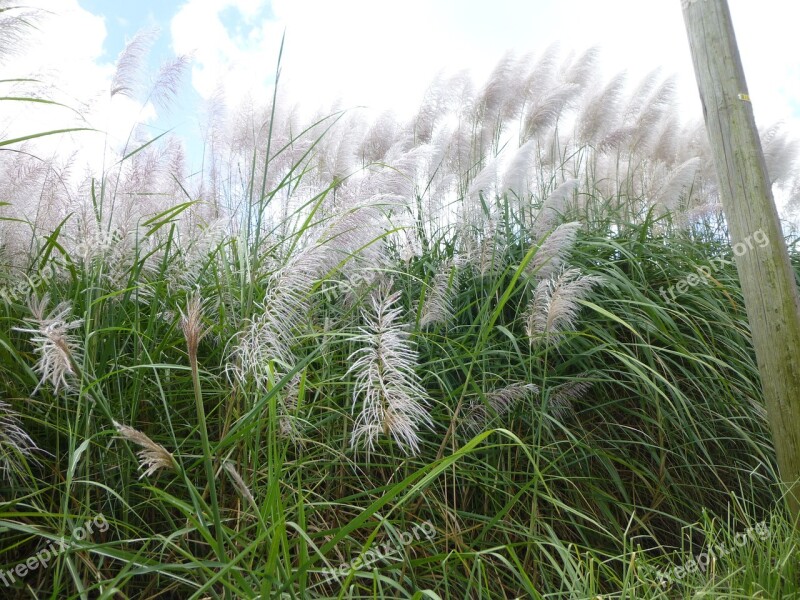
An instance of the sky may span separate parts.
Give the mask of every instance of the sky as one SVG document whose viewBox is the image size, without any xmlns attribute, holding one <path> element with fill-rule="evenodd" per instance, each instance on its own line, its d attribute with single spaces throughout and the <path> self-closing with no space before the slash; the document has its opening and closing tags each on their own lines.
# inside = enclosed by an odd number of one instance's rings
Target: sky
<svg viewBox="0 0 800 600">
<path fill-rule="evenodd" d="M 44 9 L 24 51 L 0 67 L 0 77 L 36 74 L 56 87 L 58 99 L 84 111 L 91 125 L 108 132 L 108 138 L 93 134 L 80 138 L 83 152 L 98 153 L 109 140 L 123 144 L 134 123 L 145 123 L 156 134 L 170 127 L 190 141 L 198 137 L 203 103 L 221 92 L 230 105 L 249 97 L 262 101 L 271 95 L 281 41 L 284 34 L 280 87 L 285 96 L 309 109 L 366 106 L 375 111 L 392 110 L 400 116 L 411 116 L 436 73 L 470 69 L 479 83 L 506 52 L 538 54 L 557 41 L 565 53 L 597 46 L 601 52 L 601 68 L 607 77 L 625 69 L 633 82 L 660 66 L 664 75 L 676 74 L 685 114 L 700 118 L 699 103 L 679 0 L 495 0 L 490 4 L 476 0 L 406 0 L 397 3 L 355 0 L 23 0 L 26 5 Z M 800 14 L 800 3 L 788 0 L 728 0 L 758 124 L 766 126 L 782 120 L 800 137 L 800 57 L 794 41 Z M 159 32 L 149 61 L 152 70 L 179 54 L 191 55 L 191 68 L 177 104 L 168 114 L 143 100 L 108 96 L 116 58 L 139 30 L 156 28 Z M 63 111 L 41 108 L 15 119 L 19 128 L 63 126 Z"/>
</svg>

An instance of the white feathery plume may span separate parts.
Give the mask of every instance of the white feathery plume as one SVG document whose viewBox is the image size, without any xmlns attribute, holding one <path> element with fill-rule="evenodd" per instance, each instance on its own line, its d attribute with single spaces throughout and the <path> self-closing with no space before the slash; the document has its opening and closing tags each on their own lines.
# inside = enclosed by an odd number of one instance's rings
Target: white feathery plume
<svg viewBox="0 0 800 600">
<path fill-rule="evenodd" d="M 454 126 L 446 123 L 436 127 L 434 131 L 427 155 L 426 175 L 426 181 L 430 181 L 437 178 L 447 179 L 453 177 L 454 173 L 444 173 L 442 167 L 449 160 L 450 146 L 453 138 Z"/>
<path fill-rule="evenodd" d="M 701 164 L 701 158 L 695 157 L 689 159 L 676 167 L 668 173 L 661 187 L 658 191 L 655 197 L 655 203 L 663 207 L 667 210 L 671 212 L 675 211 L 679 208 L 678 203 L 681 196 L 687 187 L 691 186 L 697 175 Z"/>
<path fill-rule="evenodd" d="M 566 210 L 568 201 L 572 199 L 575 192 L 578 188 L 580 183 L 578 179 L 568 179 L 562 183 L 547 197 L 537 215 L 532 232 L 534 239 L 540 239 L 546 233 L 554 228 L 559 220 Z"/>
<path fill-rule="evenodd" d="M 724 221 L 724 206 L 716 195 L 715 199 L 695 206 L 690 209 L 678 214 L 677 225 L 682 228 L 687 228 L 691 223 L 704 220 L 715 219 L 719 222 Z"/>
<path fill-rule="evenodd" d="M 495 66 L 477 97 L 475 106 L 476 116 L 486 124 L 485 117 L 492 117 L 500 116 L 500 109 L 509 99 L 509 92 L 515 78 L 518 61 L 513 51 L 507 51 Z"/>
<path fill-rule="evenodd" d="M 347 273 L 358 268 L 358 262 L 369 261 L 373 266 L 380 265 L 383 259 L 382 244 L 378 239 L 382 233 L 384 218 L 377 205 L 366 204 L 352 208 L 346 208 L 329 220 L 306 246 L 289 258 L 283 266 L 271 275 L 264 301 L 258 305 L 262 313 L 249 323 L 240 334 L 234 353 L 238 360 L 233 370 L 241 378 L 252 376 L 255 382 L 263 387 L 267 386 L 269 363 L 275 359 L 288 367 L 296 361 L 292 350 L 298 330 L 307 322 L 311 307 L 311 289 L 316 281 L 335 275 L 340 269 Z"/>
<path fill-rule="evenodd" d="M 511 412 L 517 403 L 521 400 L 539 393 L 539 388 L 534 384 L 517 382 L 485 394 L 485 402 L 478 398 L 472 400 L 468 403 L 462 425 L 465 429 L 473 435 L 483 430 L 492 417 L 490 409 L 498 416 L 502 416 Z"/>
<path fill-rule="evenodd" d="M 231 461 L 227 460 L 223 462 L 223 467 L 228 474 L 237 490 L 251 505 L 256 505 L 256 503 L 252 493 L 239 472 Z"/>
<path fill-rule="evenodd" d="M 510 412 L 518 401 L 533 394 L 537 394 L 540 390 L 535 384 L 529 383 L 514 383 L 500 389 L 492 391 L 486 395 L 487 402 L 499 416 Z"/>
<path fill-rule="evenodd" d="M 561 268 L 567 256 L 574 246 L 578 233 L 582 226 L 580 222 L 575 221 L 561 224 L 544 239 L 540 241 L 536 253 L 526 268 L 526 272 L 530 275 L 534 275 L 539 280 L 547 279 Z"/>
<path fill-rule="evenodd" d="M 611 153 L 603 152 L 594 154 L 591 167 L 594 180 L 592 193 L 600 199 L 609 199 L 613 197 L 617 194 L 618 186 L 617 178 L 618 170 L 618 165 L 621 157 L 615 152 Z"/>
<path fill-rule="evenodd" d="M 530 140 L 518 148 L 504 174 L 502 188 L 513 193 L 516 197 L 523 201 L 527 198 L 530 193 L 529 179 L 534 166 L 534 161 L 537 150 L 536 140 Z"/>
<path fill-rule="evenodd" d="M 491 198 L 490 191 L 496 186 L 497 174 L 497 163 L 495 159 L 489 159 L 484 167 L 471 182 L 464 198 L 458 207 L 458 220 L 461 228 L 470 232 L 481 231 L 486 225 L 486 218 L 491 219 L 492 215 L 486 213 L 486 204 L 491 210 L 493 205 L 487 201 Z M 482 201 L 482 197 L 486 202 Z"/>
<path fill-rule="evenodd" d="M 21 459 L 27 458 L 31 459 L 33 454 L 38 448 L 30 437 L 24 430 L 18 415 L 7 402 L 0 400 L 0 475 L 10 478 L 11 473 L 22 472 Z"/>
<path fill-rule="evenodd" d="M 426 91 L 422 102 L 416 117 L 413 122 L 413 137 L 416 143 L 426 143 L 430 141 L 431 136 L 438 121 L 446 109 L 446 98 L 449 82 L 444 79 L 443 75 L 439 72 Z"/>
<path fill-rule="evenodd" d="M 135 444 L 143 449 L 136 453 L 140 461 L 139 469 L 143 469 L 140 479 L 154 474 L 160 469 L 175 470 L 177 466 L 174 456 L 162 446 L 156 443 L 145 434 L 133 428 L 114 421 L 113 423 L 119 434 L 119 437 Z"/>
<path fill-rule="evenodd" d="M 300 446 L 304 445 L 302 437 L 302 429 L 301 425 L 302 421 L 296 414 L 298 406 L 298 401 L 301 377 L 300 373 L 296 373 L 288 383 L 283 387 L 278 406 L 278 410 L 279 428 L 278 433 L 280 437 L 287 439 Z"/>
<path fill-rule="evenodd" d="M 187 71 L 190 65 L 190 57 L 185 55 L 180 55 L 162 65 L 152 85 L 149 99 L 162 108 L 169 107 L 175 100 L 178 96 Z"/>
<path fill-rule="evenodd" d="M 794 181 L 788 196 L 788 200 L 786 206 L 786 210 L 787 214 L 796 216 L 800 211 L 800 176 L 794 180 Z"/>
<path fill-rule="evenodd" d="M 617 75 L 609 81 L 599 93 L 588 98 L 585 102 L 580 115 L 577 129 L 579 141 L 583 143 L 597 143 L 605 136 L 618 116 L 620 100 L 625 86 L 626 76 L 624 72 Z"/>
<path fill-rule="evenodd" d="M 25 47 L 25 43 L 32 30 L 35 26 L 34 21 L 41 13 L 26 10 L 15 14 L 11 11 L 23 9 L 24 5 L 16 5 L 4 0 L 0 5 L 0 65 L 8 58 L 15 56 Z"/>
<path fill-rule="evenodd" d="M 453 315 L 452 296 L 454 285 L 451 285 L 455 269 L 454 265 L 448 261 L 442 265 L 434 277 L 432 285 L 428 286 L 421 312 L 419 324 L 420 328 L 426 328 L 437 323 L 444 323 L 451 319 Z"/>
<path fill-rule="evenodd" d="M 474 105 L 474 94 L 472 78 L 466 69 L 448 78 L 439 73 L 426 91 L 418 113 L 411 122 L 406 133 L 409 141 L 416 145 L 429 143 L 441 120 L 447 116 L 449 112 L 454 112 L 461 116 L 465 116 L 472 113 Z"/>
<path fill-rule="evenodd" d="M 316 240 L 316 250 L 323 258 L 317 277 L 332 275 L 339 269 L 350 269 L 357 268 L 357 262 L 366 262 L 374 267 L 385 262 L 384 242 L 382 236 L 389 226 L 384 213 L 389 208 L 398 206 L 396 202 L 378 195 L 366 202 L 342 208 L 325 226 Z"/>
<path fill-rule="evenodd" d="M 236 358 L 234 370 L 241 380 L 249 376 L 263 389 L 268 389 L 269 362 L 277 361 L 288 368 L 296 361 L 292 350 L 297 330 L 307 316 L 310 309 L 309 291 L 316 278 L 317 269 L 313 268 L 316 256 L 311 252 L 299 255 L 288 265 L 270 277 L 267 292 L 263 301 L 257 305 L 261 312 L 256 318 L 249 322 L 240 334 L 234 353 Z"/>
<path fill-rule="evenodd" d="M 620 117 L 618 126 L 606 134 L 596 145 L 599 150 L 606 151 L 612 148 L 620 148 L 628 144 L 637 133 L 638 121 L 647 104 L 653 97 L 652 93 L 658 83 L 661 69 L 656 68 L 640 81 L 634 91 L 630 94 Z"/>
<path fill-rule="evenodd" d="M 333 182 L 336 186 L 349 177 L 356 169 L 357 152 L 359 140 L 363 137 L 359 121 L 354 116 L 337 124 L 334 129 L 323 138 L 320 156 L 320 169 L 325 183 Z"/>
<path fill-rule="evenodd" d="M 391 435 L 403 452 L 416 454 L 419 450 L 418 428 L 423 425 L 433 428 L 432 420 L 426 408 L 429 398 L 415 370 L 417 365 L 417 354 L 406 327 L 400 322 L 401 308 L 396 306 L 401 292 L 391 293 L 390 282 L 384 282 L 376 288 L 371 297 L 371 306 L 362 310 L 364 325 L 356 339 L 362 346 L 348 357 L 352 364 L 346 374 L 354 376 L 353 412 L 361 399 L 361 409 L 355 423 L 350 442 L 354 447 L 361 439 L 365 439 L 368 451 L 373 450 L 375 441 L 379 435 Z"/>
<path fill-rule="evenodd" d="M 520 64 L 513 52 L 507 52 L 502 59 L 498 62 L 483 88 L 476 98 L 474 109 L 474 120 L 479 129 L 476 140 L 482 153 L 487 154 L 494 151 L 497 147 L 502 130 L 507 121 L 517 116 L 524 100 L 524 95 L 521 91 L 523 81 L 517 72 Z"/>
<path fill-rule="evenodd" d="M 526 78 L 529 72 L 529 67 L 533 56 L 529 53 L 518 57 L 513 66 L 507 89 L 507 97 L 502 107 L 501 107 L 499 116 L 503 121 L 518 120 L 521 114 L 526 101 L 527 82 Z"/>
<path fill-rule="evenodd" d="M 624 120 L 629 123 L 633 122 L 646 105 L 659 80 L 662 68 L 658 67 L 648 73 L 639 83 L 635 89 L 630 95 L 623 115 Z"/>
<path fill-rule="evenodd" d="M 563 333 L 574 328 L 580 308 L 579 301 L 589 294 L 594 286 L 602 283 L 602 278 L 598 276 L 582 275 L 579 269 L 565 269 L 538 284 L 526 313 L 526 333 L 532 345 L 544 340 L 556 343 L 563 337 Z"/>
<path fill-rule="evenodd" d="M 403 239 L 400 242 L 400 249 L 399 254 L 402 261 L 407 264 L 413 259 L 422 256 L 423 252 L 421 241 L 417 229 L 414 227 L 404 227 L 401 234 Z"/>
<path fill-rule="evenodd" d="M 497 217 L 490 212 L 482 229 L 476 232 L 477 227 L 471 228 L 462 223 L 460 236 L 462 244 L 462 256 L 468 264 L 477 269 L 481 276 L 485 276 L 491 272 L 502 270 L 504 257 L 501 246 L 503 242 L 498 238 L 497 225 Z"/>
<path fill-rule="evenodd" d="M 474 205 L 478 200 L 481 193 L 487 198 L 491 189 L 496 185 L 497 173 L 497 164 L 494 159 L 490 159 L 480 172 L 476 175 L 468 190 L 467 195 Z"/>
<path fill-rule="evenodd" d="M 587 87 L 596 76 L 600 51 L 598 47 L 595 46 L 588 49 L 576 59 L 568 64 L 564 71 L 563 80 L 568 83 L 576 84 L 582 87 Z"/>
<path fill-rule="evenodd" d="M 459 118 L 465 118 L 473 112 L 475 101 L 476 92 L 472 76 L 469 69 L 463 69 L 450 77 L 447 83 L 446 108 L 450 111 L 456 113 Z"/>
<path fill-rule="evenodd" d="M 138 32 L 122 51 L 117 60 L 115 72 L 113 76 L 111 88 L 111 97 L 118 94 L 136 100 L 136 93 L 140 89 L 142 73 L 142 69 L 145 64 L 150 50 L 158 35 L 158 29 L 147 29 Z"/>
<path fill-rule="evenodd" d="M 360 144 L 359 149 L 359 154 L 364 165 L 382 161 L 386 157 L 390 150 L 398 141 L 398 136 L 400 127 L 393 113 L 386 111 L 380 115 L 367 132 Z"/>
<path fill-rule="evenodd" d="M 543 131 L 553 126 L 567 107 L 569 107 L 581 93 L 581 86 L 573 83 L 562 83 L 546 91 L 531 104 L 526 113 L 522 131 L 522 139 L 526 141 L 535 138 Z"/>
<path fill-rule="evenodd" d="M 771 185 L 772 184 L 783 185 L 793 177 L 797 172 L 798 140 L 790 139 L 782 129 L 783 123 L 778 123 L 760 133 L 764 156 Z"/>
<path fill-rule="evenodd" d="M 569 381 L 550 390 L 549 389 L 548 402 L 549 411 L 553 417 L 563 420 L 574 413 L 573 403 L 583 397 L 592 388 L 592 383 L 584 380 Z"/>
<path fill-rule="evenodd" d="M 383 158 L 384 162 L 377 165 L 371 165 L 365 172 L 365 177 L 359 182 L 357 196 L 376 199 L 384 196 L 388 202 L 404 203 L 408 205 L 416 196 L 416 185 L 419 172 L 433 150 L 432 146 L 426 144 L 410 149 L 406 149 L 407 144 L 405 140 L 400 140 L 391 147 Z"/>
<path fill-rule="evenodd" d="M 224 131 L 224 126 L 227 116 L 225 89 L 220 82 L 217 86 L 211 96 L 203 102 L 201 110 L 201 127 L 203 131 L 204 140 L 209 143 L 220 142 L 220 137 Z M 218 157 L 211 156 L 211 160 Z"/>
<path fill-rule="evenodd" d="M 523 89 L 524 100 L 527 104 L 544 90 L 552 87 L 560 54 L 560 47 L 557 41 L 548 47 L 539 57 L 525 78 Z"/>
<path fill-rule="evenodd" d="M 572 172 L 574 169 L 569 169 L 571 160 L 564 162 L 564 153 L 572 143 L 572 140 L 565 132 L 567 128 L 560 129 L 556 125 L 545 132 L 538 140 L 538 166 L 537 175 L 542 178 L 540 183 L 544 184 L 544 177 L 550 176 L 550 181 L 560 180 L 562 176 Z"/>
<path fill-rule="evenodd" d="M 686 144 L 686 140 L 679 137 L 684 134 L 681 125 L 679 116 L 671 112 L 667 112 L 660 121 L 656 125 L 656 140 L 653 144 L 649 159 L 653 162 L 663 162 L 672 167 L 677 163 L 680 163 L 681 145 Z"/>
<path fill-rule="evenodd" d="M 68 333 L 83 324 L 83 319 L 69 320 L 72 305 L 68 302 L 61 302 L 49 314 L 45 315 L 49 301 L 49 295 L 45 294 L 41 299 L 29 298 L 29 308 L 33 318 L 26 319 L 27 328 L 14 328 L 14 330 L 32 334 L 31 343 L 36 346 L 35 352 L 40 356 L 33 369 L 41 376 L 33 394 L 48 380 L 52 384 L 56 394 L 61 388 L 69 389 L 68 376 L 75 376 L 73 365 L 78 363 L 79 355 L 76 339 Z"/>
<path fill-rule="evenodd" d="M 504 255 L 502 249 L 498 243 L 497 220 L 493 215 L 490 215 L 480 241 L 478 256 L 478 266 L 480 274 L 484 277 L 492 271 L 496 272 L 504 268 L 502 263 Z"/>
<path fill-rule="evenodd" d="M 476 159 L 473 146 L 472 131 L 466 122 L 459 121 L 457 125 L 451 129 L 451 133 L 450 138 L 447 144 L 447 158 L 443 166 L 450 172 L 460 177 L 476 165 Z M 468 188 L 469 180 L 465 183 L 459 179 L 459 191 L 466 194 Z"/>
<path fill-rule="evenodd" d="M 658 140 L 659 129 L 658 125 L 661 120 L 670 115 L 673 108 L 676 87 L 674 76 L 665 80 L 650 96 L 633 124 L 633 135 L 630 143 L 631 151 L 645 155 L 652 151 Z"/>
<path fill-rule="evenodd" d="M 187 225 L 179 239 L 181 253 L 179 257 L 171 257 L 166 266 L 166 281 L 168 286 L 186 289 L 192 289 L 197 285 L 197 281 L 210 258 L 217 248 L 225 239 L 229 232 L 228 227 L 229 223 L 228 219 L 216 219 L 210 223 L 203 223 L 199 222 L 192 225 Z M 163 251 L 158 251 L 150 262 L 157 264 L 163 260 Z"/>
</svg>

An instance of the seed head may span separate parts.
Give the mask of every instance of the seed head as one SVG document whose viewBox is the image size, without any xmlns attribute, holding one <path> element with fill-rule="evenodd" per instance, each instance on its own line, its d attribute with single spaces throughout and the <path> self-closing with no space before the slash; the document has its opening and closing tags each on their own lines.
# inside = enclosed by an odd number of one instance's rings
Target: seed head
<svg viewBox="0 0 800 600">
<path fill-rule="evenodd" d="M 173 455 L 162 446 L 156 443 L 145 434 L 128 426 L 118 423 L 114 420 L 114 425 L 118 432 L 121 438 L 138 445 L 143 448 L 137 454 L 140 460 L 140 467 L 143 471 L 140 478 L 154 474 L 160 469 L 175 470 L 177 465 Z"/>
<path fill-rule="evenodd" d="M 70 385 L 67 377 L 75 375 L 74 365 L 76 365 L 79 357 L 76 339 L 68 333 L 81 326 L 84 320 L 80 319 L 69 321 L 71 306 L 69 302 L 61 302 L 49 314 L 44 315 L 49 301 L 49 295 L 45 294 L 41 299 L 31 298 L 29 306 L 32 317 L 25 320 L 28 327 L 13 329 L 34 335 L 30 340 L 36 347 L 35 352 L 40 356 L 33 370 L 40 374 L 40 380 L 35 389 L 34 393 L 47 381 L 51 382 L 56 394 L 61 388 L 69 389 Z"/>
</svg>

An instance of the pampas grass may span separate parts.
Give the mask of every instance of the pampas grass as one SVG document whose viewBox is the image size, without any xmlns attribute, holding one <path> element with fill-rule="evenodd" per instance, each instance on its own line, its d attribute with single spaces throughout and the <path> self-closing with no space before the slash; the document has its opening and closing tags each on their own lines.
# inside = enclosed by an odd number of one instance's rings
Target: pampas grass
<svg viewBox="0 0 800 600">
<path fill-rule="evenodd" d="M 143 65 L 151 48 L 158 36 L 158 31 L 154 29 L 146 29 L 138 32 L 125 46 L 116 61 L 116 68 L 112 79 L 110 93 L 111 97 L 119 95 L 135 99 L 143 84 Z"/>
<path fill-rule="evenodd" d="M 278 90 L 266 107 L 215 100 L 206 119 L 204 167 L 191 175 L 181 141 L 138 128 L 122 148 L 111 142 L 105 170 L 71 187 L 68 170 L 1 152 L 3 259 L 32 284 L 0 297 L 0 392 L 18 412 L 0 401 L 0 457 L 10 469 L 0 485 L 0 578 L 77 524 L 106 514 L 110 528 L 77 540 L 49 566 L 10 583 L 8 595 L 234 598 L 598 597 L 665 598 L 650 574 L 685 562 L 691 550 L 768 519 L 776 535 L 717 565 L 719 578 L 683 579 L 684 591 L 718 595 L 792 597 L 797 594 L 796 540 L 775 491 L 778 476 L 724 220 L 714 214 L 718 193 L 702 130 L 676 119 L 669 81 L 656 74 L 632 90 L 621 75 L 604 85 L 597 75 L 594 51 L 566 59 L 553 47 L 538 57 L 507 55 L 482 87 L 463 74 L 438 78 L 409 122 L 387 113 L 372 122 L 364 111 L 320 113 L 307 121 Z M 178 58 L 152 80 L 141 68 L 149 40 L 139 39 L 121 56 L 113 93 L 144 100 L 159 86 L 168 102 L 185 64 Z M 658 294 L 713 258 L 723 258 L 708 285 L 694 286 L 672 304 Z M 790 145 L 778 129 L 769 133 L 783 184 L 792 185 Z M 112 426 L 121 442 L 105 443 Z"/>
<path fill-rule="evenodd" d="M 38 16 L 37 12 L 15 3 L 11 0 L 1 0 L 0 5 L 0 63 L 4 62 L 20 52 L 24 46 L 24 42 L 29 31 L 33 27 Z"/>
<path fill-rule="evenodd" d="M 574 221 L 567 223 L 562 223 L 548 235 L 545 239 L 541 240 L 536 253 L 526 269 L 527 273 L 534 275 L 539 280 L 547 279 L 560 270 L 576 241 L 578 233 L 583 225 L 579 222 Z"/>
<path fill-rule="evenodd" d="M 578 376 L 575 381 L 570 381 L 550 389 L 548 397 L 548 405 L 550 413 L 556 418 L 562 420 L 575 415 L 575 402 L 584 398 L 591 388 L 593 384 L 589 381 L 580 380 L 582 376 Z"/>
<path fill-rule="evenodd" d="M 23 428 L 19 416 L 8 403 L 0 399 L 0 474 L 10 480 L 13 474 L 18 474 L 24 476 L 26 461 L 35 462 L 33 455 L 38 449 L 35 443 Z"/>
<path fill-rule="evenodd" d="M 580 269 L 570 268 L 562 268 L 560 272 L 555 273 L 548 278 L 539 282 L 526 312 L 526 332 L 531 345 L 545 342 L 556 344 L 564 338 L 565 334 L 573 330 L 577 325 L 580 302 L 591 292 L 592 288 L 604 282 L 601 277 L 581 274 Z"/>
<path fill-rule="evenodd" d="M 33 392 L 34 395 L 47 381 L 52 385 L 54 393 L 71 388 L 72 379 L 76 374 L 76 368 L 80 359 L 80 352 L 77 340 L 70 332 L 82 326 L 83 319 L 70 320 L 72 310 L 69 302 L 62 302 L 49 312 L 50 296 L 45 293 L 41 298 L 31 297 L 28 305 L 31 315 L 27 320 L 28 327 L 15 327 L 16 331 L 31 334 L 30 343 L 35 346 L 35 351 L 39 356 L 34 368 L 39 374 L 40 380 Z"/>
<path fill-rule="evenodd" d="M 515 409 L 519 402 L 532 396 L 539 394 L 539 387 L 531 383 L 513 383 L 485 394 L 485 402 L 479 399 L 473 399 L 467 406 L 463 423 L 463 427 L 469 432 L 473 434 L 480 432 L 485 428 L 493 416 L 503 417 Z"/>
<path fill-rule="evenodd" d="M 137 454 L 140 460 L 140 468 L 142 471 L 140 478 L 152 476 L 161 469 L 170 470 L 175 470 L 177 466 L 173 455 L 162 446 L 151 439 L 145 434 L 131 427 L 114 422 L 115 429 L 116 428 L 120 438 L 137 445 L 142 448 Z"/>
<path fill-rule="evenodd" d="M 369 452 L 374 450 L 376 440 L 381 434 L 392 436 L 404 453 L 418 453 L 420 449 L 419 430 L 422 426 L 432 427 L 433 423 L 427 409 L 430 401 L 416 373 L 417 356 L 405 327 L 400 321 L 401 308 L 396 306 L 401 292 L 391 292 L 391 282 L 382 282 L 371 295 L 369 309 L 362 309 L 363 325 L 355 339 L 362 347 L 353 352 L 348 360 L 351 364 L 347 374 L 354 376 L 353 399 L 353 412 L 360 406 L 351 437 L 351 444 L 356 445 L 364 441 Z"/>
<path fill-rule="evenodd" d="M 547 197 L 543 203 L 537 215 L 535 222 L 532 227 L 532 233 L 535 239 L 539 239 L 554 228 L 567 210 L 568 204 L 573 198 L 576 191 L 580 187 L 580 182 L 576 179 L 570 179 L 557 186 Z"/>
<path fill-rule="evenodd" d="M 457 267 L 449 263 L 445 263 L 438 269 L 426 294 L 425 299 L 420 311 L 419 324 L 420 328 L 426 328 L 438 323 L 443 324 L 448 322 L 453 316 L 452 296 L 457 282 Z"/>
<path fill-rule="evenodd" d="M 256 502 L 250 489 L 239 472 L 233 464 L 232 462 L 227 461 L 222 464 L 225 470 L 233 482 L 237 490 L 245 500 L 247 500 L 251 505 L 256 506 Z"/>
</svg>

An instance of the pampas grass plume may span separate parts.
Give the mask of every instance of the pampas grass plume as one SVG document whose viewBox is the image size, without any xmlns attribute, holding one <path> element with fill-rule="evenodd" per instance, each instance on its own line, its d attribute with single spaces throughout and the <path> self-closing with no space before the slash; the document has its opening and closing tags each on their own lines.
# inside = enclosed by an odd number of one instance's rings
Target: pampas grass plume
<svg viewBox="0 0 800 600">
<path fill-rule="evenodd" d="M 226 461 L 222 464 L 225 470 L 233 482 L 237 490 L 251 505 L 256 506 L 256 503 L 253 495 L 243 478 L 232 462 Z"/>
<path fill-rule="evenodd" d="M 61 302 L 51 312 L 46 314 L 47 307 L 50 301 L 49 295 L 45 294 L 41 299 L 31 298 L 28 305 L 32 316 L 27 322 L 28 328 L 13 328 L 18 331 L 33 334 L 31 341 L 36 347 L 36 353 L 40 355 L 34 369 L 40 376 L 40 380 L 35 389 L 34 394 L 47 380 L 51 383 L 56 394 L 61 389 L 69 389 L 70 385 L 68 377 L 75 375 L 74 367 L 77 363 L 78 353 L 77 341 L 68 333 L 82 325 L 83 319 L 70 320 L 71 306 L 70 302 Z"/>
<path fill-rule="evenodd" d="M 20 459 L 31 457 L 33 452 L 39 449 L 23 428 L 18 415 L 7 402 L 0 400 L 0 474 L 8 477 L 10 473 L 22 471 Z"/>
<path fill-rule="evenodd" d="M 582 275 L 579 269 L 564 269 L 538 284 L 532 300 L 527 309 L 526 322 L 526 333 L 532 345 L 544 340 L 556 343 L 563 337 L 564 332 L 571 330 L 575 327 L 580 306 L 579 302 L 591 291 L 594 286 L 601 283 L 603 279 L 598 276 Z"/>
<path fill-rule="evenodd" d="M 177 468 L 177 464 L 172 454 L 163 447 L 152 440 L 145 434 L 133 428 L 114 421 L 114 425 L 118 432 L 120 438 L 137 445 L 143 448 L 137 454 L 140 460 L 140 469 L 143 469 L 140 479 L 146 476 L 152 475 L 161 469 L 174 470 Z"/>
<path fill-rule="evenodd" d="M 492 417 L 491 410 L 498 416 L 502 416 L 511 412 L 520 400 L 539 393 L 539 387 L 531 383 L 516 382 L 494 390 L 486 394 L 484 402 L 479 399 L 472 400 L 468 405 L 463 423 L 463 427 L 470 433 L 474 434 L 482 431 Z"/>
<path fill-rule="evenodd" d="M 572 199 L 575 192 L 578 189 L 580 182 L 575 178 L 564 181 L 546 198 L 540 209 L 533 227 L 532 234 L 535 239 L 540 239 L 549 231 L 555 227 L 559 219 L 564 213 L 567 207 L 568 201 Z"/>
<path fill-rule="evenodd" d="M 432 420 L 425 407 L 429 402 L 427 394 L 415 370 L 417 362 L 417 355 L 406 327 L 400 322 L 401 310 L 397 305 L 400 296 L 400 292 L 391 292 L 391 282 L 382 282 L 370 297 L 371 305 L 361 311 L 364 325 L 356 339 L 362 346 L 348 357 L 352 364 L 347 374 L 354 376 L 353 411 L 360 400 L 362 408 L 357 418 L 350 442 L 354 446 L 364 438 L 369 452 L 373 450 L 375 441 L 380 434 L 391 435 L 404 453 L 416 454 L 419 450 L 419 428 L 424 425 L 432 428 Z"/>
<path fill-rule="evenodd" d="M 422 308 L 419 323 L 420 328 L 426 328 L 438 323 L 444 323 L 451 319 L 453 315 L 451 278 L 455 269 L 451 263 L 447 263 L 442 265 L 434 277 L 432 285 L 428 288 Z"/>
<path fill-rule="evenodd" d="M 542 241 L 526 270 L 530 274 L 534 275 L 540 280 L 547 279 L 561 268 L 567 256 L 574 246 L 577 235 L 582 226 L 580 222 L 569 222 L 560 225 Z"/>
</svg>

